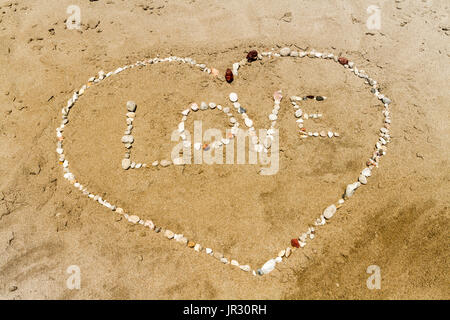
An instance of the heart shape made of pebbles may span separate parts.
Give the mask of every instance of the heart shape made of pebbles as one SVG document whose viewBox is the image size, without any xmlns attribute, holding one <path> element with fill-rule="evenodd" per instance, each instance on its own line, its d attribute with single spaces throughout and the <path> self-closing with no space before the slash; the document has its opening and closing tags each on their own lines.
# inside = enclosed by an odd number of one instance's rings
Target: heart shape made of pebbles
<svg viewBox="0 0 450 320">
<path fill-rule="evenodd" d="M 374 168 L 378 167 L 380 158 L 386 153 L 386 147 L 390 140 L 389 132 L 391 120 L 389 107 L 391 100 L 379 92 L 377 82 L 364 72 L 356 67 L 354 63 L 343 57 L 338 57 L 332 54 L 313 51 L 307 52 L 301 52 L 293 51 L 289 48 L 283 48 L 277 53 L 270 51 L 259 54 L 255 51 L 251 51 L 246 59 L 233 64 L 232 68 L 228 69 L 225 74 L 226 81 L 230 83 L 240 74 L 239 69 L 259 60 L 266 60 L 271 61 L 278 58 L 289 58 L 299 60 L 306 57 L 318 60 L 334 61 L 362 80 L 368 87 L 371 93 L 382 102 L 383 108 L 384 123 L 380 124 L 379 135 L 371 155 L 355 181 L 347 185 L 341 197 L 337 193 L 335 202 L 328 205 L 306 229 L 290 240 L 290 245 L 280 249 L 276 254 L 259 268 L 253 268 L 248 264 L 243 264 L 229 256 L 186 237 L 180 233 L 176 233 L 147 218 L 141 217 L 117 205 L 115 201 L 107 200 L 100 196 L 101 192 L 93 192 L 92 188 L 97 189 L 96 185 L 88 188 L 83 178 L 77 178 L 69 165 L 69 161 L 63 146 L 65 129 L 69 123 L 69 115 L 73 107 L 89 88 L 94 87 L 104 80 L 130 69 L 165 63 L 175 62 L 179 64 L 186 64 L 214 77 L 219 75 L 218 70 L 196 62 L 191 58 L 182 58 L 174 56 L 143 60 L 131 65 L 126 65 L 108 73 L 100 71 L 98 75 L 89 79 L 87 83 L 74 93 L 62 110 L 62 123 L 56 130 L 58 159 L 63 169 L 63 176 L 78 190 L 84 195 L 100 204 L 115 213 L 124 216 L 126 220 L 133 224 L 137 224 L 161 234 L 168 239 L 172 239 L 184 246 L 198 252 L 204 253 L 215 258 L 223 264 L 230 265 L 254 275 L 262 275 L 267 274 L 274 270 L 277 264 L 288 258 L 296 250 L 304 247 L 307 243 L 315 238 L 317 228 L 326 224 L 344 204 L 346 199 L 350 198 L 358 188 L 366 184 Z M 177 129 L 181 139 L 186 147 L 191 147 L 190 142 L 184 134 L 186 121 L 190 115 L 198 111 L 215 110 L 222 112 L 226 115 L 231 126 L 230 135 L 210 145 L 203 145 L 193 144 L 194 150 L 203 151 L 222 147 L 235 138 L 235 130 L 240 126 L 251 132 L 255 130 L 252 119 L 248 116 L 247 111 L 239 102 L 237 93 L 231 92 L 229 96 L 231 107 L 219 105 L 213 102 L 197 104 L 193 103 L 187 108 L 181 109 L 181 120 Z M 319 95 L 292 95 L 290 99 L 299 136 L 298 138 L 305 141 L 315 139 L 339 140 L 339 133 L 334 130 L 324 130 L 320 131 L 308 130 L 305 122 L 310 119 L 318 119 L 322 118 L 322 113 L 309 113 L 303 108 L 303 104 L 310 100 L 320 103 L 327 98 Z M 150 165 L 144 162 L 134 162 L 131 157 L 131 150 L 134 138 L 131 134 L 134 127 L 133 123 L 138 116 L 135 103 L 129 102 L 127 106 L 126 129 L 122 141 L 126 149 L 125 156 L 122 161 L 121 168 L 126 169 L 158 168 L 167 167 L 171 165 L 186 166 L 185 159 L 177 158 L 170 160 L 153 161 Z M 278 119 L 281 101 L 283 97 L 281 91 L 277 91 L 273 94 L 274 106 L 272 112 L 267 116 L 271 124 L 263 141 L 257 137 L 251 142 L 255 153 L 267 153 L 275 147 L 271 143 L 274 130 Z M 242 117 L 244 123 L 239 125 L 238 114 Z M 233 108 L 237 115 L 232 112 Z"/>
</svg>

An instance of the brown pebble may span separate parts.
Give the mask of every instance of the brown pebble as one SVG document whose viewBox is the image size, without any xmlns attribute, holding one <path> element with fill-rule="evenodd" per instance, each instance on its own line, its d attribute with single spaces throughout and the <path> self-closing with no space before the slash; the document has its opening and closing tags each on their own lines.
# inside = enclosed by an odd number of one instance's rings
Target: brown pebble
<svg viewBox="0 0 450 320">
<path fill-rule="evenodd" d="M 193 248 L 195 246 L 195 242 L 191 241 L 189 241 L 187 245 L 189 248 Z"/>
<path fill-rule="evenodd" d="M 338 60 L 338 62 L 343 65 L 349 64 L 348 63 L 348 59 L 344 57 L 340 57 Z"/>
<path fill-rule="evenodd" d="M 255 50 L 250 51 L 247 55 L 247 61 L 250 62 L 256 61 L 258 57 L 258 52 Z"/>
<path fill-rule="evenodd" d="M 228 83 L 231 83 L 234 79 L 233 73 L 232 73 L 231 69 L 227 69 L 225 74 L 225 78 Z"/>
</svg>

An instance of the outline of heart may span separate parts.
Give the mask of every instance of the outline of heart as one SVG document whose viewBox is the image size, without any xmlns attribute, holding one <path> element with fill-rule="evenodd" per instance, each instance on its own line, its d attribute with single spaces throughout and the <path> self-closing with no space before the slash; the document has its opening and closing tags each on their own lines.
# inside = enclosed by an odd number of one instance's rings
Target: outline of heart
<svg viewBox="0 0 450 320">
<path fill-rule="evenodd" d="M 308 227 L 308 231 L 303 233 L 297 238 L 291 239 L 291 247 L 281 250 L 276 258 L 268 260 L 257 272 L 248 265 L 241 265 L 235 260 L 230 260 L 209 248 L 205 248 L 205 253 L 218 259 L 223 263 L 235 266 L 246 272 L 252 271 L 253 275 L 261 275 L 269 273 L 275 268 L 276 264 L 281 262 L 283 258 L 287 259 L 296 248 L 304 247 L 309 239 L 314 239 L 315 227 L 324 225 L 344 203 L 345 199 L 352 196 L 357 188 L 367 183 L 367 178 L 371 176 L 371 172 L 374 167 L 378 167 L 379 160 L 386 152 L 386 146 L 390 141 L 389 131 L 391 120 L 389 107 L 391 100 L 379 92 L 376 81 L 371 78 L 363 71 L 358 70 L 354 63 L 343 57 L 338 57 L 333 54 L 317 52 L 313 50 L 309 52 L 300 52 L 292 51 L 288 48 L 282 48 L 279 53 L 265 52 L 257 56 L 259 60 L 265 57 L 271 58 L 286 57 L 301 58 L 305 57 L 323 59 L 332 59 L 337 62 L 362 79 L 371 87 L 371 91 L 383 104 L 384 126 L 380 128 L 380 133 L 373 156 L 368 160 L 367 165 L 362 171 L 357 182 L 347 185 L 344 195 L 337 203 L 328 206 L 312 226 Z M 158 233 L 164 230 L 164 236 L 169 239 L 174 239 L 199 252 L 204 250 L 201 245 L 188 240 L 181 234 L 176 234 L 169 230 L 157 226 L 150 220 L 142 220 L 138 216 L 125 213 L 123 209 L 113 205 L 99 196 L 89 192 L 81 183 L 76 180 L 75 176 L 69 169 L 69 162 L 65 157 L 63 146 L 64 139 L 63 135 L 64 129 L 67 123 L 70 110 L 88 88 L 113 75 L 116 75 L 130 68 L 172 61 L 187 63 L 198 68 L 202 71 L 216 76 L 218 73 L 217 69 L 210 69 L 203 64 L 199 64 L 190 58 L 182 58 L 171 56 L 163 59 L 157 58 L 137 62 L 131 65 L 127 65 L 107 73 L 100 71 L 97 77 L 91 77 L 86 84 L 76 91 L 68 101 L 66 106 L 62 108 L 62 121 L 60 126 L 56 129 L 57 143 L 56 151 L 59 157 L 59 161 L 63 168 L 63 175 L 71 184 L 85 195 L 116 213 L 123 215 L 130 223 L 142 225 Z M 236 72 L 240 65 L 246 64 L 242 62 L 233 64 Z"/>
</svg>

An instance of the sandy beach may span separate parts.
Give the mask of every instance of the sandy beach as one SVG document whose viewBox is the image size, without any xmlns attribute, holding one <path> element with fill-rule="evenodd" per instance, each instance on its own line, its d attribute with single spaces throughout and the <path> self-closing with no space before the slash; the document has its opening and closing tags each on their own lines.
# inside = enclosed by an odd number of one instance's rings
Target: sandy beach
<svg viewBox="0 0 450 320">
<path fill-rule="evenodd" d="M 450 137 L 449 121 L 450 3 L 444 0 L 390 1 L 225 1 L 118 1 L 0 1 L 0 299 L 449 299 Z M 313 222 L 358 176 L 374 147 L 382 121 L 382 106 L 362 81 L 331 60 L 302 58 L 258 60 L 240 69 L 237 78 L 230 84 L 223 80 L 224 71 L 252 51 L 278 51 L 285 46 L 298 51 L 317 50 L 348 58 L 378 81 L 380 91 L 391 99 L 390 147 L 366 185 L 351 198 L 328 223 L 317 230 L 315 238 L 265 276 L 255 276 L 232 267 L 125 220 L 78 192 L 65 178 L 56 151 L 55 130 L 61 123 L 61 110 L 75 91 L 101 70 L 108 72 L 144 59 L 173 56 L 190 57 L 220 71 L 219 78 L 178 63 L 136 67 L 94 85 L 75 105 L 64 133 L 66 155 L 71 161 L 71 170 L 92 190 L 128 210 L 197 241 L 251 266 L 261 266 Z M 124 147 L 120 140 L 125 129 L 126 101 L 137 101 L 132 157 L 141 161 L 168 159 L 174 144 L 170 135 L 177 127 L 183 110 L 202 101 L 229 104 L 229 92 L 235 92 L 257 128 L 268 128 L 274 91 L 282 89 L 284 96 L 278 118 L 280 155 L 278 173 L 262 177 L 259 165 L 218 165 L 198 164 L 130 170 L 121 169 Z M 339 137 L 300 139 L 289 96 L 307 94 L 327 97 L 326 101 L 305 101 L 305 111 L 324 114 L 322 121 L 309 121 L 312 131 L 330 130 L 339 132 Z M 205 127 L 228 128 L 227 118 L 213 112 L 198 112 L 194 115 Z M 381 289 L 369 290 L 367 268 L 373 264 L 381 269 Z M 68 267 L 76 265 L 81 272 L 81 288 L 72 291 L 67 285 Z M 80 8 L 80 28 L 67 28 L 68 6 Z M 370 5 L 380 6 L 380 29 L 368 29 Z M 193 118 L 188 118 L 186 128 L 193 132 Z"/>
</svg>

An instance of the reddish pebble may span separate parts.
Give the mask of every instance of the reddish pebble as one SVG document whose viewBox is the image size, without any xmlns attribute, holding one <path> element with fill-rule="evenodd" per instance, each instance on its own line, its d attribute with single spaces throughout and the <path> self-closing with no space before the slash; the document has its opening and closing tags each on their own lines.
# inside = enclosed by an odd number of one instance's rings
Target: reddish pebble
<svg viewBox="0 0 450 320">
<path fill-rule="evenodd" d="M 232 71 L 229 69 L 227 69 L 225 74 L 225 78 L 228 83 L 231 83 L 233 80 L 234 79 Z"/>
<path fill-rule="evenodd" d="M 338 60 L 340 64 L 344 65 L 348 64 L 348 59 L 343 57 L 340 57 Z"/>
<path fill-rule="evenodd" d="M 292 239 L 291 241 L 291 245 L 294 247 L 299 248 L 300 246 L 298 239 Z"/>
<path fill-rule="evenodd" d="M 247 58 L 248 62 L 251 62 L 257 60 L 258 56 L 258 52 L 255 50 L 253 50 L 248 53 Z"/>
</svg>

